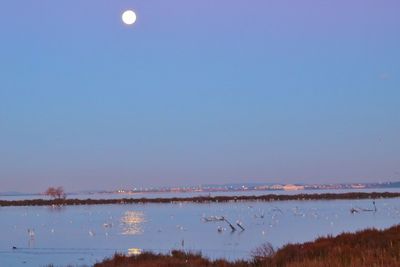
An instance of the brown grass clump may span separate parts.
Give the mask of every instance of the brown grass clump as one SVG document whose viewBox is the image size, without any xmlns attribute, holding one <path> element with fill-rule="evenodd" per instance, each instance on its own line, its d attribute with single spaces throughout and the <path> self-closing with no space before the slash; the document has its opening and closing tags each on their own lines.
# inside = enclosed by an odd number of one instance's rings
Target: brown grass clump
<svg viewBox="0 0 400 267">
<path fill-rule="evenodd" d="M 312 267 L 328 267 L 351 266 L 385 267 L 400 266 L 400 226 L 395 226 L 385 230 L 381 231 L 373 229 L 364 230 L 353 234 L 349 233 L 345 233 L 333 238 L 331 237 L 320 238 L 312 242 L 308 242 L 303 244 L 289 244 L 278 250 L 272 258 L 272 266 L 299 267 L 307 266 Z"/>
<path fill-rule="evenodd" d="M 170 255 L 156 254 L 148 252 L 135 256 L 126 256 L 117 254 L 111 259 L 107 259 L 102 262 L 95 265 L 95 267 L 128 267 L 132 266 L 139 267 L 366 267 L 396 267 L 400 266 L 400 225 L 381 231 L 373 229 L 369 229 L 355 233 L 344 233 L 336 237 L 329 237 L 319 238 L 314 241 L 301 244 L 289 244 L 276 251 L 268 244 L 264 244 L 252 252 L 252 260 L 231 262 L 222 259 L 213 261 L 203 257 L 198 253 L 193 253 L 177 251 L 172 251 Z"/>
<path fill-rule="evenodd" d="M 203 257 L 200 253 L 192 253 L 173 250 L 170 255 L 156 254 L 150 252 L 146 252 L 136 256 L 130 256 L 130 257 L 118 254 L 114 255 L 113 259 L 107 259 L 101 263 L 95 264 L 95 267 L 155 267 L 249 267 L 248 263 L 244 261 L 233 262 L 229 262 L 225 260 L 218 260 L 212 261 L 208 259 Z"/>
</svg>

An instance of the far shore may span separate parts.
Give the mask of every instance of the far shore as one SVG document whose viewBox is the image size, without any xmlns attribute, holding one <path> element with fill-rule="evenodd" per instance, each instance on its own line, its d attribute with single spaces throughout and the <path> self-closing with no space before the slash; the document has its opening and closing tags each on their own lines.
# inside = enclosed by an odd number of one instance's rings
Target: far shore
<svg viewBox="0 0 400 267">
<path fill-rule="evenodd" d="M 198 203 L 215 203 L 238 202 L 253 202 L 257 201 L 261 202 L 284 201 L 299 201 L 322 200 L 347 200 L 370 199 L 396 198 L 400 197 L 400 192 L 350 192 L 348 193 L 325 193 L 285 195 L 279 195 L 271 194 L 256 196 L 212 196 L 181 197 L 161 198 L 131 198 L 109 199 L 72 199 L 64 198 L 48 200 L 44 199 L 20 200 L 0 200 L 0 207 L 13 206 L 53 206 L 94 205 L 121 204 L 173 203 L 181 202 Z"/>
</svg>

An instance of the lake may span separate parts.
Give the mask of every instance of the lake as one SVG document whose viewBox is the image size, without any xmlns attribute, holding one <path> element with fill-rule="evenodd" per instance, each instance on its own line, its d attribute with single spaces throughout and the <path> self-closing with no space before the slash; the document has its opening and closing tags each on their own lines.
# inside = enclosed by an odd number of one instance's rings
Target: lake
<svg viewBox="0 0 400 267">
<path fill-rule="evenodd" d="M 252 250 L 267 241 L 277 248 L 289 242 L 302 242 L 312 240 L 319 236 L 335 235 L 345 231 L 352 232 L 370 227 L 382 229 L 400 223 L 400 200 L 396 199 L 376 199 L 377 212 L 362 212 L 351 214 L 351 208 L 373 209 L 372 200 L 297 201 L 220 203 L 206 204 L 187 203 L 157 204 L 106 205 L 54 207 L 0 207 L 0 232 L 2 237 L 0 241 L 0 266 L 44 266 L 53 262 L 56 266 L 75 265 L 90 265 L 117 252 L 136 254 L 144 250 L 166 253 L 172 249 L 181 249 L 200 252 L 211 258 L 225 258 L 232 259 L 249 258 Z M 232 232 L 229 225 L 226 221 L 206 221 L 214 216 L 224 216 L 237 230 Z M 245 228 L 244 232 L 237 225 L 237 221 Z M 18 249 L 11 249 L 14 245 Z"/>
</svg>

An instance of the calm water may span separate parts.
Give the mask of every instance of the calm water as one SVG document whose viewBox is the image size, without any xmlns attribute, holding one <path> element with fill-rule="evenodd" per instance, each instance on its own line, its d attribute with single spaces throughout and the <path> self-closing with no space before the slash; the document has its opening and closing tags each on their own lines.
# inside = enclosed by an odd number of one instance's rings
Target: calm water
<svg viewBox="0 0 400 267">
<path fill-rule="evenodd" d="M 215 192 L 207 193 L 209 192 L 186 192 L 188 193 L 176 192 L 155 193 L 151 192 L 145 193 L 121 194 L 107 194 L 103 193 L 83 194 L 72 194 L 68 195 L 68 198 L 85 199 L 108 199 L 131 198 L 161 198 L 184 197 L 207 196 L 250 196 L 254 195 L 256 196 L 270 194 L 288 195 L 299 194 L 309 194 L 336 193 L 359 192 L 400 192 L 400 188 L 382 188 L 380 189 L 352 189 L 330 190 L 300 190 L 294 191 L 272 190 L 262 191 L 264 190 L 250 191 L 252 190 L 244 191 L 237 191 Z M 11 195 L 7 196 L 3 195 L 0 195 L 0 200 L 14 200 L 37 199 L 39 198 L 50 199 L 49 197 L 41 195 Z"/>
<path fill-rule="evenodd" d="M 319 236 L 363 229 L 368 227 L 385 228 L 400 222 L 400 203 L 399 199 L 376 200 L 377 212 L 349 213 L 352 207 L 373 209 L 372 200 L 302 201 L 226 203 L 216 204 L 195 204 L 191 203 L 171 204 L 149 204 L 78 206 L 65 207 L 60 209 L 48 207 L 0 207 L 0 266 L 43 266 L 50 263 L 57 265 L 90 265 L 112 255 L 116 252 L 135 253 L 141 250 L 150 250 L 158 252 L 167 252 L 172 249 L 181 249 L 199 251 L 212 258 L 224 257 L 230 259 L 247 258 L 253 249 L 265 242 L 269 242 L 275 247 L 279 247 L 289 242 L 301 242 L 311 240 Z M 203 219 L 211 216 L 224 216 L 239 230 L 231 232 L 229 225 L 224 221 L 207 222 Z M 242 232 L 236 225 L 238 220 L 246 230 Z M 13 245 L 18 248 L 13 250 Z"/>
</svg>

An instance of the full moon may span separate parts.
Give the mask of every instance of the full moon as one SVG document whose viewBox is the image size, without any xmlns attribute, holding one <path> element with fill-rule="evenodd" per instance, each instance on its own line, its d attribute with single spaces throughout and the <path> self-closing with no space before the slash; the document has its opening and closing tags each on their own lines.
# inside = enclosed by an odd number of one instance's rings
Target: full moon
<svg viewBox="0 0 400 267">
<path fill-rule="evenodd" d="M 126 25 L 130 25 L 134 24 L 137 18 L 136 13 L 134 11 L 130 10 L 127 10 L 123 12 L 122 16 L 122 20 Z"/>
</svg>

